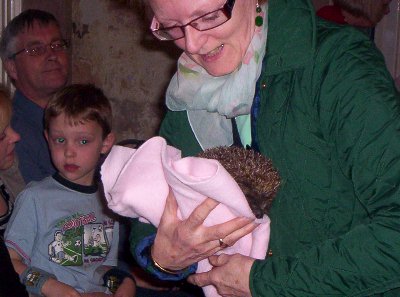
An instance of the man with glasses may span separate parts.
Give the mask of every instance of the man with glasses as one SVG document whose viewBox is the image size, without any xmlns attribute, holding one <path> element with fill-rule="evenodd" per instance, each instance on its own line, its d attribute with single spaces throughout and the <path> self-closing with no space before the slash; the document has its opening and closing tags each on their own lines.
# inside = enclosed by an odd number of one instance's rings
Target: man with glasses
<svg viewBox="0 0 400 297">
<path fill-rule="evenodd" d="M 46 141 L 43 134 L 43 111 L 52 95 L 67 83 L 69 67 L 68 42 L 62 38 L 59 22 L 52 14 L 44 11 L 31 9 L 23 12 L 14 18 L 3 31 L 0 42 L 0 55 L 8 75 L 16 88 L 13 103 L 13 111 L 12 126 L 21 136 L 21 140 L 17 145 L 16 150 L 19 161 L 19 168 L 26 183 L 35 180 L 39 180 L 54 173 L 55 170 L 51 162 Z"/>
</svg>

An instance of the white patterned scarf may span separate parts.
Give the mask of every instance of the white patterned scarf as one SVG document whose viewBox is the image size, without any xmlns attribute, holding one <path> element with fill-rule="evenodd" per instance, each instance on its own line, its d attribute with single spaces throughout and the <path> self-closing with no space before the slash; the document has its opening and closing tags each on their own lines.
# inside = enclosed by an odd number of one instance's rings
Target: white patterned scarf
<svg viewBox="0 0 400 297">
<path fill-rule="evenodd" d="M 261 73 L 262 63 L 265 54 L 268 26 L 267 13 L 268 5 L 263 4 L 261 13 L 264 19 L 263 26 L 255 28 L 255 32 L 240 66 L 232 73 L 217 77 L 208 74 L 206 70 L 192 60 L 187 54 L 183 53 L 178 60 L 178 69 L 171 80 L 166 93 L 166 106 L 173 111 L 187 111 L 189 122 L 198 142 L 203 150 L 209 148 L 217 146 L 230 146 L 233 142 L 231 118 L 249 114 L 254 96 L 256 83 Z"/>
</svg>

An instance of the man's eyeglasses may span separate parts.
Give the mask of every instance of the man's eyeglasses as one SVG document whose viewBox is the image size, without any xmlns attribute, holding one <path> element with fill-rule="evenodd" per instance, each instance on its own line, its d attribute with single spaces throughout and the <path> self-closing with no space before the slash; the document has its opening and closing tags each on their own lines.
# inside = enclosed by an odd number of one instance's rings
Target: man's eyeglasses
<svg viewBox="0 0 400 297">
<path fill-rule="evenodd" d="M 46 53 L 47 52 L 47 48 L 50 47 L 51 51 L 58 52 L 67 50 L 69 46 L 69 42 L 66 40 L 62 39 L 51 42 L 50 44 L 46 44 L 40 43 L 32 45 L 20 50 L 13 54 L 9 56 L 10 59 L 14 59 L 17 55 L 24 52 L 29 55 L 32 56 L 40 56 Z"/>
<path fill-rule="evenodd" d="M 227 0 L 227 1 L 222 8 L 216 10 L 203 15 L 195 19 L 184 25 L 180 26 L 163 27 L 161 23 L 160 24 L 154 16 L 152 22 L 150 29 L 154 36 L 158 39 L 164 41 L 176 40 L 181 38 L 185 36 L 185 27 L 189 26 L 189 25 L 199 31 L 204 31 L 212 29 L 221 25 L 231 19 L 232 13 L 233 8 L 236 0 Z"/>
</svg>

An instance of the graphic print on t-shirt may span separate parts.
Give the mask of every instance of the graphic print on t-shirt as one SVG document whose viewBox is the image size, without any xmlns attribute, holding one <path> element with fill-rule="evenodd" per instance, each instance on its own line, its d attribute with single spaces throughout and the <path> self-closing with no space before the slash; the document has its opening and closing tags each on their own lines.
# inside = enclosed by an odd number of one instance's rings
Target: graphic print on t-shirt
<svg viewBox="0 0 400 297">
<path fill-rule="evenodd" d="M 114 223 L 111 219 L 100 223 L 96 221 L 96 217 L 94 213 L 84 215 L 76 214 L 70 217 L 62 219 L 56 226 L 57 229 L 54 233 L 54 240 L 48 244 L 48 250 L 50 261 L 54 262 L 63 266 L 79 266 L 87 264 L 103 262 L 110 249 L 110 243 L 112 240 L 113 227 Z"/>
<path fill-rule="evenodd" d="M 84 226 L 84 256 L 96 256 L 105 257 L 108 252 L 109 248 L 109 244 L 107 240 L 106 234 L 104 232 L 104 228 L 102 224 L 90 224 Z"/>
<path fill-rule="evenodd" d="M 64 234 L 59 230 L 54 233 L 54 241 L 49 244 L 49 250 L 48 248 L 50 259 L 51 261 L 60 264 L 64 266 L 68 266 L 73 265 L 78 263 L 79 254 L 75 251 L 73 251 L 73 247 L 71 245 L 71 240 L 68 239 L 68 236 L 64 236 Z"/>
</svg>

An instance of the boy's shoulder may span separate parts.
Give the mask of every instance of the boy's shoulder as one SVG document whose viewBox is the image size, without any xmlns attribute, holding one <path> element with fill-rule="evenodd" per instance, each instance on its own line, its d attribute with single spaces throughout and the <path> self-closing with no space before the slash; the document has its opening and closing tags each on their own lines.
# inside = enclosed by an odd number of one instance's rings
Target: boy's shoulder
<svg viewBox="0 0 400 297">
<path fill-rule="evenodd" d="M 45 178 L 40 181 L 32 181 L 27 184 L 25 188 L 19 195 L 20 196 L 37 196 L 36 193 L 43 193 L 43 191 L 51 190 L 57 187 L 57 183 L 55 181 L 52 176 L 50 176 Z"/>
<path fill-rule="evenodd" d="M 25 188 L 25 190 L 32 190 L 40 188 L 45 187 L 51 184 L 54 184 L 54 180 L 52 176 L 49 176 L 39 181 L 33 181 L 29 182 Z"/>
</svg>

